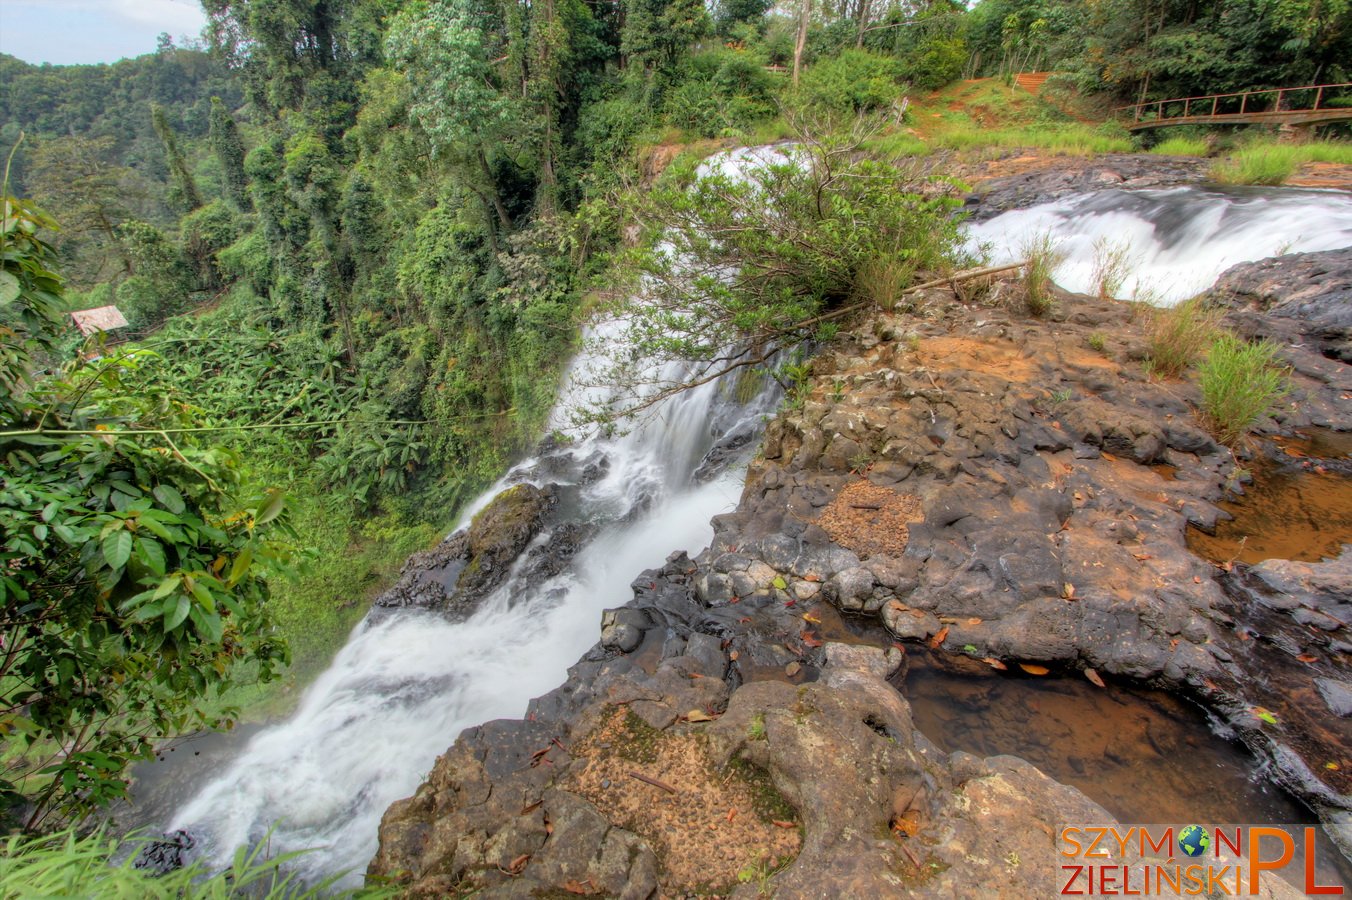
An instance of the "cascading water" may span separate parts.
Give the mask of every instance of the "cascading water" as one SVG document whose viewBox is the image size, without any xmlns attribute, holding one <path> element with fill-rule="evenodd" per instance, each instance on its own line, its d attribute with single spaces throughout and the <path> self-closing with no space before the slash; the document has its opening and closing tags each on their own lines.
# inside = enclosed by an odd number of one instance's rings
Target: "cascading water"
<svg viewBox="0 0 1352 900">
<path fill-rule="evenodd" d="M 627 602 L 631 579 L 678 549 L 698 550 L 713 536 L 709 518 L 736 505 L 743 473 L 729 468 L 711 476 L 700 464 L 714 447 L 747 444 L 774 402 L 774 390 L 764 390 L 750 403 L 737 403 L 728 382 L 714 382 L 668 399 L 644 422 L 625 436 L 558 443 L 516 466 L 466 512 L 462 527 L 504 487 L 521 481 L 554 486 L 560 498 L 550 527 L 580 522 L 595 535 L 560 575 L 540 580 L 513 572 L 466 621 L 454 623 L 435 613 L 409 610 L 383 611 L 360 624 L 328 670 L 311 686 L 292 719 L 259 732 L 230 764 L 175 815 L 170 827 L 194 833 L 210 858 L 223 863 L 237 847 L 259 842 L 272 826 L 271 851 L 315 848 L 296 863 L 303 877 L 318 877 L 349 869 L 345 883 L 356 883 L 375 848 L 378 821 L 390 802 L 411 794 L 424 773 L 465 727 L 496 718 L 523 715 L 529 700 L 559 685 L 571 664 L 596 641 L 600 610 Z M 604 390 L 587 386 L 596 360 L 585 355 L 570 369 L 554 424 L 563 425 L 569 403 L 607 399 Z M 615 347 L 618 333 L 600 333 L 594 344 Z M 675 381 L 686 374 L 676 365 L 661 375 Z"/>
<path fill-rule="evenodd" d="M 1053 275 L 1057 285 L 1078 293 L 1097 293 L 1096 264 L 1116 249 L 1125 252 L 1124 278 L 1116 294 L 1120 299 L 1139 299 L 1170 306 L 1208 289 L 1225 269 L 1236 264 L 1288 253 L 1320 251 L 1352 246 L 1352 198 L 1346 192 L 1292 189 L 1188 187 L 1163 190 L 1128 191 L 1115 189 L 1078 195 L 1003 214 L 968 228 L 967 239 L 969 251 L 989 250 L 993 264 L 1023 260 L 1029 238 L 1047 234 L 1064 258 Z"/>
<path fill-rule="evenodd" d="M 290 721 L 262 729 L 168 824 L 195 834 L 208 857 L 223 863 L 237 847 L 255 843 L 271 831 L 270 850 L 313 849 L 295 864 L 306 878 L 348 871 L 344 884 L 356 884 L 375 847 L 377 822 L 391 801 L 410 795 L 424 772 L 465 727 L 498 717 L 522 715 L 529 700 L 559 685 L 571 664 L 595 642 L 600 610 L 627 601 L 631 579 L 678 549 L 696 550 L 710 539 L 710 517 L 734 506 L 740 492 L 741 472 L 702 465 L 750 442 L 775 400 L 769 389 L 748 404 L 736 402 L 729 377 L 667 400 L 639 427 L 625 436 L 550 443 L 537 456 L 520 463 L 464 513 L 462 528 L 505 487 L 524 481 L 555 486 L 559 501 L 538 547 L 560 526 L 583 525 L 591 537 L 560 574 L 545 578 L 514 572 L 462 623 L 434 613 L 402 609 L 369 616 L 307 693 Z M 988 244 L 997 261 L 1018 259 L 1028 236 L 1047 231 L 1067 255 L 1056 280 L 1070 290 L 1092 291 L 1095 242 L 1129 243 L 1133 270 L 1119 294 L 1175 302 L 1208 287 L 1224 267 L 1284 252 L 1352 246 L 1352 199 L 1331 192 L 1185 189 L 1083 194 L 969 226 L 970 245 Z M 569 408 L 619 396 L 595 383 L 604 360 L 583 355 L 570 370 L 550 427 L 564 429 Z M 781 150 L 728 153 L 710 162 L 723 170 L 781 158 Z M 626 354 L 618 325 L 592 343 Z M 686 373 L 678 366 L 654 374 L 657 381 L 679 381 Z"/>
</svg>

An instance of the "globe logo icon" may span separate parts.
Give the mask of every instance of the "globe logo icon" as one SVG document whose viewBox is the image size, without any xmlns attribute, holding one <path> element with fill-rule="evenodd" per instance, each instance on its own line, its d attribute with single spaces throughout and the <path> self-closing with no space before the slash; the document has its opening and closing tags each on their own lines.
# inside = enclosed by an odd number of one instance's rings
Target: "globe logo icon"
<svg viewBox="0 0 1352 900">
<path fill-rule="evenodd" d="M 1194 824 L 1186 827 L 1179 833 L 1178 842 L 1179 847 L 1185 855 L 1191 858 L 1199 857 L 1208 849 L 1211 843 L 1211 837 L 1203 827 Z"/>
</svg>

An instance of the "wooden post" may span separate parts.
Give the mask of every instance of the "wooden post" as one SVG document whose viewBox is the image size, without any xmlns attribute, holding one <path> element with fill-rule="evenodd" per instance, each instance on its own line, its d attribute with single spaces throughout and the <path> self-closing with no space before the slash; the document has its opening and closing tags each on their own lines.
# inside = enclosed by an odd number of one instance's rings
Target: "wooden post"
<svg viewBox="0 0 1352 900">
<path fill-rule="evenodd" d="M 1240 114 L 1244 114 L 1246 111 L 1247 100 L 1248 96 L 1248 92 L 1246 92 L 1241 95 L 1242 98 Z"/>
<path fill-rule="evenodd" d="M 1213 96 L 1213 102 L 1211 116 L 1214 117 L 1217 115 L 1218 96 Z"/>
<path fill-rule="evenodd" d="M 1317 91 L 1316 98 L 1313 109 L 1319 109 L 1322 101 L 1322 96 L 1324 88 L 1320 86 Z"/>
</svg>

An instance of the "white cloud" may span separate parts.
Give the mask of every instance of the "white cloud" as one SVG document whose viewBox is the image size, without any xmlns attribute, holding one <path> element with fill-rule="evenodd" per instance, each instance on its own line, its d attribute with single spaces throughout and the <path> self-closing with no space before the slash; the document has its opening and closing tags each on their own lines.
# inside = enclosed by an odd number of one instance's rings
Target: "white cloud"
<svg viewBox="0 0 1352 900">
<path fill-rule="evenodd" d="M 0 52 L 11 53 L 30 62 L 75 63 L 110 62 L 119 58 L 154 52 L 156 35 L 165 31 L 174 37 L 199 35 L 207 18 L 196 0 L 0 0 Z"/>
<path fill-rule="evenodd" d="M 112 14 L 140 24 L 153 26 L 174 35 L 195 34 L 206 24 L 206 17 L 200 6 L 192 0 L 108 0 L 107 5 Z"/>
<path fill-rule="evenodd" d="M 110 18 L 130 25 L 157 29 L 156 33 L 167 31 L 173 35 L 186 34 L 196 35 L 206 23 L 206 17 L 199 3 L 194 0 L 0 0 L 0 12 L 7 8 L 29 11 L 45 9 L 59 15 L 89 15 L 91 19 Z"/>
</svg>

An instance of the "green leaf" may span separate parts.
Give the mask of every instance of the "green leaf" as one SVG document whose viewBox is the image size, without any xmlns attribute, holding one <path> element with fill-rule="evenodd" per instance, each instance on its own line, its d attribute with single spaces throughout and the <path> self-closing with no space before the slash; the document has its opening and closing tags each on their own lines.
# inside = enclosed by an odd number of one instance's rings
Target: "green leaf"
<svg viewBox="0 0 1352 900">
<path fill-rule="evenodd" d="M 175 539 L 171 533 L 164 525 L 157 521 L 152 516 L 144 515 L 138 518 L 139 524 L 147 530 L 164 541 L 171 544 L 176 543 Z"/>
<path fill-rule="evenodd" d="M 202 638 L 211 643 L 219 643 L 223 635 L 223 623 L 221 617 L 216 612 L 207 612 L 195 607 L 191 610 L 191 617 L 197 631 Z"/>
<path fill-rule="evenodd" d="M 215 608 L 215 600 L 201 578 L 194 580 L 191 590 L 192 595 L 200 602 L 205 609 L 214 612 Z"/>
<path fill-rule="evenodd" d="M 120 528 L 105 535 L 102 542 L 102 552 L 105 560 L 111 569 L 119 569 L 124 568 L 131 554 L 133 541 L 132 535 L 124 529 Z"/>
<path fill-rule="evenodd" d="M 17 278 L 11 273 L 7 271 L 0 270 L 0 305 L 6 305 L 12 302 L 18 298 L 21 292 L 21 285 Z"/>
<path fill-rule="evenodd" d="M 166 509 L 175 514 L 181 514 L 186 510 L 186 505 L 180 493 L 171 485 L 157 485 L 152 492 L 155 497 Z"/>
<path fill-rule="evenodd" d="M 143 538 L 136 538 L 136 551 L 138 559 L 155 574 L 162 576 L 166 573 L 166 556 L 163 548 L 159 542 Z"/>
<path fill-rule="evenodd" d="M 285 496 L 280 490 L 275 489 L 269 492 L 269 500 L 256 517 L 255 526 L 263 525 L 274 520 L 280 515 L 284 508 Z"/>
<path fill-rule="evenodd" d="M 151 600 L 161 600 L 177 589 L 180 583 L 179 575 L 165 577 L 153 594 Z"/>
<path fill-rule="evenodd" d="M 176 598 L 172 608 L 164 617 L 164 630 L 171 631 L 178 627 L 188 616 L 192 608 L 191 600 L 185 595 L 181 595 Z"/>
<path fill-rule="evenodd" d="M 239 582 L 242 577 L 246 574 L 252 562 L 253 556 L 253 552 L 252 547 L 246 546 L 236 557 L 229 574 L 227 582 L 228 586 L 233 586 Z"/>
</svg>

